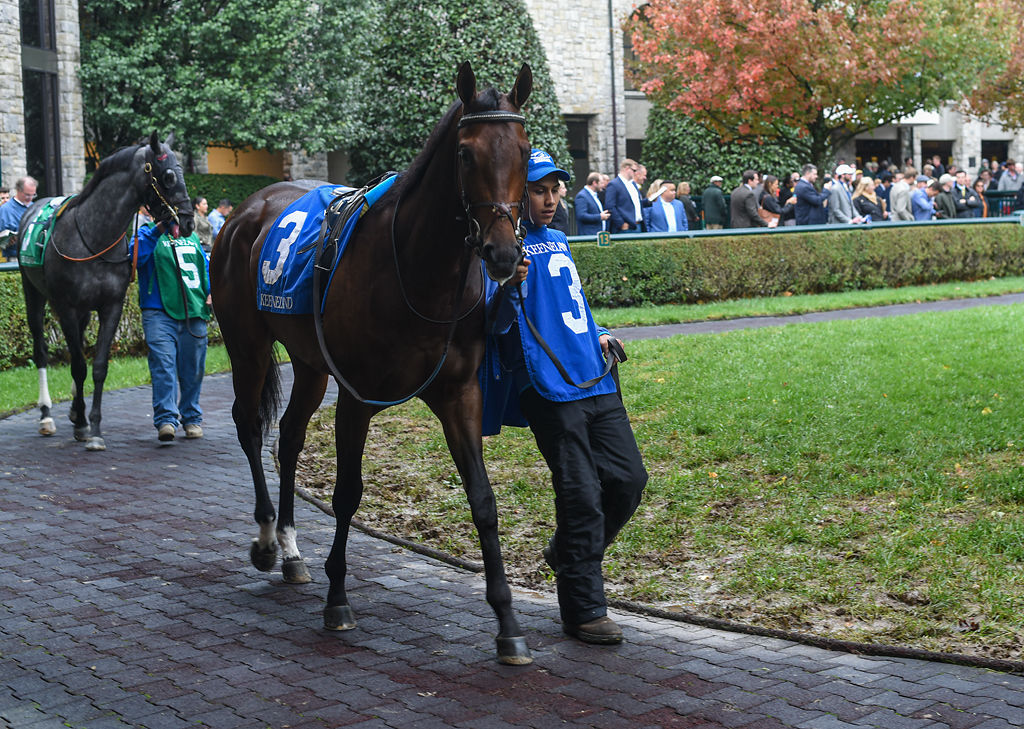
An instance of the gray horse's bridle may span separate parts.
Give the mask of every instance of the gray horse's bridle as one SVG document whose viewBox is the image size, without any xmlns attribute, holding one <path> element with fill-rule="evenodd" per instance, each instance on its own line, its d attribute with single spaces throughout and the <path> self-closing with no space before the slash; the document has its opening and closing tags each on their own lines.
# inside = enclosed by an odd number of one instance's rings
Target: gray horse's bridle
<svg viewBox="0 0 1024 729">
<path fill-rule="evenodd" d="M 521 209 L 518 222 L 512 215 L 512 208 L 522 209 L 522 200 L 511 202 L 490 201 L 474 202 L 469 200 L 464 188 L 461 171 L 457 164 L 461 200 L 466 216 L 468 231 L 465 241 L 466 245 L 472 248 L 479 254 L 483 245 L 483 237 L 496 221 L 502 218 L 507 219 L 512 227 L 522 256 L 522 249 L 526 234 L 525 228 L 523 227 Z M 457 128 L 461 129 L 466 126 L 477 123 L 517 123 L 525 126 L 525 117 L 519 113 L 500 110 L 464 114 L 459 121 Z M 472 211 L 476 208 L 490 208 L 494 217 L 486 228 L 482 228 Z"/>
<path fill-rule="evenodd" d="M 179 208 L 168 201 L 161 192 L 153 172 L 154 167 L 153 163 L 147 160 L 144 166 L 144 172 L 149 178 L 149 184 L 171 218 L 176 225 L 180 225 L 180 221 L 178 215 Z M 166 159 L 166 153 L 163 154 L 158 160 Z"/>
</svg>

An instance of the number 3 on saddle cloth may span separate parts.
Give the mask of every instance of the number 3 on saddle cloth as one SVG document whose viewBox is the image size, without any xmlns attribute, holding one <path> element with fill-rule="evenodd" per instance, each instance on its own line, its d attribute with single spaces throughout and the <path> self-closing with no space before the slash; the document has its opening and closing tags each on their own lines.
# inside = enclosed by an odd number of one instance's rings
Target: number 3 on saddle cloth
<svg viewBox="0 0 1024 729">
<path fill-rule="evenodd" d="M 321 294 L 324 299 L 333 277 L 334 271 L 360 218 L 395 182 L 397 175 L 389 173 L 360 189 L 331 185 L 320 186 L 305 194 L 286 208 L 277 219 L 262 246 L 259 264 L 260 275 L 257 284 L 257 306 L 260 310 L 282 314 L 309 314 L 313 312 L 312 282 L 314 266 L 329 276 Z"/>
</svg>

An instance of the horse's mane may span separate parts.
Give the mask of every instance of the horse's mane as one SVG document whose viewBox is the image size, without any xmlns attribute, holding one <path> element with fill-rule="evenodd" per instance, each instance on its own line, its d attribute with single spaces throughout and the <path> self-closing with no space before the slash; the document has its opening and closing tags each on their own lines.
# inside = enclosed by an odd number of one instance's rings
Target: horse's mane
<svg viewBox="0 0 1024 729">
<path fill-rule="evenodd" d="M 453 122 L 453 118 L 463 105 L 462 100 L 456 100 L 446 111 L 429 136 L 422 149 L 389 192 L 388 196 L 400 194 L 402 190 L 416 186 L 422 179 L 437 149 L 442 143 L 444 138 Z M 500 92 L 491 87 L 479 93 L 473 101 L 471 112 L 498 110 L 500 102 Z"/>
<path fill-rule="evenodd" d="M 137 144 L 121 148 L 102 160 L 94 174 L 81 192 L 73 197 L 65 209 L 70 209 L 76 206 L 86 199 L 98 186 L 104 179 L 113 173 L 127 169 L 133 157 L 141 145 Z"/>
</svg>

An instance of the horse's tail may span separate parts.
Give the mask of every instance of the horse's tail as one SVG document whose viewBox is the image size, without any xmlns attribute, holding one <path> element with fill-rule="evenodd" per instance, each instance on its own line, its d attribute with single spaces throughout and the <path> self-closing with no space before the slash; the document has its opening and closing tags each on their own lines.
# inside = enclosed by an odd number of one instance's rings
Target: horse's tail
<svg viewBox="0 0 1024 729">
<path fill-rule="evenodd" d="M 273 426 L 277 421 L 277 416 L 282 394 L 282 386 L 279 368 L 279 359 L 277 355 L 277 348 L 275 347 L 272 353 L 272 360 L 267 370 L 260 396 L 257 413 L 263 437 L 267 438 Z"/>
</svg>

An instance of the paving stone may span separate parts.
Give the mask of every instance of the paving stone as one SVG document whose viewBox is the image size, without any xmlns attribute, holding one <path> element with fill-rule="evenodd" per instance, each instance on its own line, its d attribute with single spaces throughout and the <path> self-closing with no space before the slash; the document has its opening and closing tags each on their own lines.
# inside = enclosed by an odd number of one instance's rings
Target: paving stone
<svg viewBox="0 0 1024 729">
<path fill-rule="evenodd" d="M 148 387 L 105 394 L 108 452 L 86 456 L 71 439 L 38 439 L 32 412 L 0 419 L 0 460 L 17 478 L 0 479 L 0 708 L 0 727 L 118 729 L 292 727 L 357 726 L 367 729 L 508 729 L 574 726 L 604 729 L 722 729 L 726 727 L 838 729 L 876 725 L 886 729 L 1004 729 L 1019 722 L 1024 701 L 1024 678 L 963 667 L 824 651 L 797 643 L 720 631 L 615 610 L 627 633 L 626 645 L 604 648 L 584 645 L 562 635 L 554 594 L 516 591 L 514 603 L 535 658 L 532 667 L 500 667 L 493 658 L 496 621 L 484 598 L 484 579 L 353 531 L 349 541 L 349 592 L 360 623 L 353 632 L 324 632 L 321 615 L 326 589 L 322 566 L 333 538 L 334 520 L 300 499 L 295 504 L 300 541 L 315 581 L 307 585 L 284 585 L 278 572 L 262 576 L 248 564 L 247 545 L 253 534 L 248 467 L 238 446 L 230 416 L 230 377 L 219 376 L 204 382 L 205 439 L 159 447 L 152 436 Z M 181 480 L 177 471 L 184 456 L 202 467 L 201 478 Z M 54 472 L 75 473 L 75 478 L 54 489 Z"/>
</svg>

